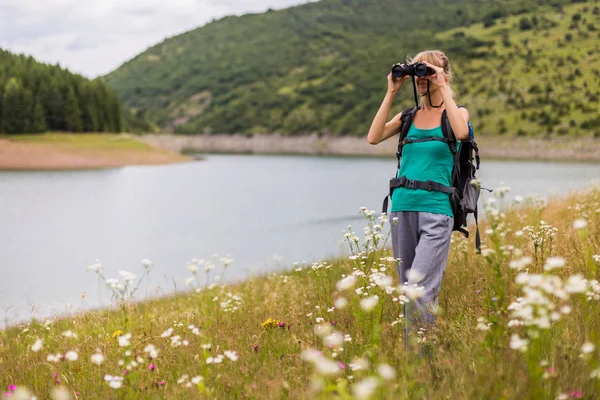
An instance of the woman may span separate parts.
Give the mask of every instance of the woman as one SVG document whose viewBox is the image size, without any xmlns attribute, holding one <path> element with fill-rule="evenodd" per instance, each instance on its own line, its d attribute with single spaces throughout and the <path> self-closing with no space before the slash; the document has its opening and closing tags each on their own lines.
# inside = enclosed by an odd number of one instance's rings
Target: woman
<svg viewBox="0 0 600 400">
<path fill-rule="evenodd" d="M 435 309 L 443 275 L 447 261 L 453 224 L 453 213 L 448 193 L 399 187 L 394 190 L 391 198 L 392 244 L 395 258 L 400 259 L 398 270 L 401 283 L 423 288 L 418 299 L 412 300 L 404 311 L 407 323 L 433 323 L 435 319 Z M 421 96 L 421 102 L 406 138 L 415 140 L 430 137 L 444 138 L 441 127 L 442 114 L 445 110 L 457 141 L 468 139 L 469 133 L 468 122 L 469 112 L 455 103 L 451 88 L 452 74 L 447 56 L 442 51 L 431 50 L 418 53 L 409 63 L 421 62 L 433 70 L 435 74 L 416 78 L 417 93 Z M 430 180 L 446 186 L 452 186 L 453 155 L 447 143 L 440 141 L 432 140 L 403 145 L 401 162 L 397 178 L 404 177 L 411 180 L 426 181 Z M 393 101 L 403 84 L 409 77 L 396 78 L 390 73 L 387 78 L 388 88 L 386 95 L 373 121 L 368 134 L 368 142 L 375 145 L 399 133 L 401 129 L 401 112 L 386 123 Z"/>
</svg>

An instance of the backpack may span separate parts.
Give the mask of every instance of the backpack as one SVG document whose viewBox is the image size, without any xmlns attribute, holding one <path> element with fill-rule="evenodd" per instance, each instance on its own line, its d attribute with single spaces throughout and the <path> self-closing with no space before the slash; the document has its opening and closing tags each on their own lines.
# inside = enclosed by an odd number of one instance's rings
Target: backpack
<svg viewBox="0 0 600 400">
<path fill-rule="evenodd" d="M 474 173 L 480 168 L 480 159 L 478 146 L 474 139 L 473 128 L 469 121 L 469 139 L 461 141 L 457 151 L 457 141 L 452 130 L 446 111 L 443 111 L 441 124 L 443 138 L 433 137 L 414 140 L 407 139 L 408 132 L 418 108 L 413 107 L 403 111 L 401 115 L 401 129 L 399 137 L 397 157 L 398 161 L 398 166 L 396 174 L 390 181 L 389 194 L 384 198 L 382 213 L 387 213 L 388 201 L 392 196 L 394 189 L 398 187 L 405 187 L 411 189 L 419 189 L 439 191 L 449 194 L 451 205 L 454 215 L 454 222 L 453 231 L 458 231 L 468 239 L 469 235 L 467 229 L 467 214 L 473 214 L 476 224 L 476 249 L 479 254 L 481 250 L 481 241 L 478 226 L 478 208 L 477 204 L 481 189 L 479 185 L 470 183 L 476 178 Z M 411 180 L 404 177 L 397 178 L 399 172 L 403 146 L 407 144 L 433 140 L 442 141 L 448 144 L 454 157 L 454 164 L 452 172 L 452 186 L 446 186 L 436 182 Z"/>
</svg>

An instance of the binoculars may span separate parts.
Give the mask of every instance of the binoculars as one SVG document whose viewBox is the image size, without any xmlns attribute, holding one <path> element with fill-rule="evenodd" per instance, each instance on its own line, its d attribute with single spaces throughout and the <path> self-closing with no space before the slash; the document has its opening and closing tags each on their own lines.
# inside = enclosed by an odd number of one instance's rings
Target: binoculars
<svg viewBox="0 0 600 400">
<path fill-rule="evenodd" d="M 407 65 L 398 63 L 393 65 L 391 70 L 392 74 L 395 78 L 400 78 L 407 75 L 412 77 L 416 76 L 418 77 L 427 76 L 435 74 L 435 71 L 431 68 L 422 63 L 416 63 Z"/>
</svg>

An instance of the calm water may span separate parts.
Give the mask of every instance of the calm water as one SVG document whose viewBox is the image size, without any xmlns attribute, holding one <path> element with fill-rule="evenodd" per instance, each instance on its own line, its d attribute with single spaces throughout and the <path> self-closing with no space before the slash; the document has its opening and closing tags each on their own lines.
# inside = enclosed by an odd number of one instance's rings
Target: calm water
<svg viewBox="0 0 600 400">
<path fill-rule="evenodd" d="M 234 261 L 228 272 L 228 280 L 239 279 L 298 261 L 309 262 L 340 255 L 345 248 L 342 242 L 343 230 L 351 223 L 360 234 L 363 224 L 357 212 L 362 205 L 379 211 L 389 177 L 394 173 L 394 159 L 293 157 L 265 156 L 214 156 L 196 162 L 167 166 L 146 166 L 97 171 L 19 172 L 0 172 L 0 317 L 6 321 L 61 312 L 110 304 L 106 290 L 100 288 L 94 274 L 84 272 L 87 266 L 99 259 L 109 277 L 117 277 L 117 270 L 128 270 L 140 275 L 142 258 L 149 258 L 156 266 L 147 289 L 154 293 L 158 287 L 161 293 L 172 292 L 176 283 L 178 290 L 184 287 L 187 263 L 194 258 L 209 258 L 214 254 L 231 254 Z M 503 184 L 512 187 L 510 195 L 565 195 L 572 189 L 584 188 L 600 175 L 600 165 L 532 162 L 485 162 L 479 175 L 486 187 L 493 188 Z"/>
</svg>

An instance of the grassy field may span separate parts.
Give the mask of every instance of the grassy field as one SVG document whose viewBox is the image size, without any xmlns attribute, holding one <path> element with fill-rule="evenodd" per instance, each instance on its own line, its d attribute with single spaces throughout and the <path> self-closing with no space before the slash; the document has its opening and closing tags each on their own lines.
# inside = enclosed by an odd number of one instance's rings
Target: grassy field
<svg viewBox="0 0 600 400">
<path fill-rule="evenodd" d="M 153 151 L 151 147 L 135 139 L 130 135 L 127 134 L 83 133 L 70 134 L 64 133 L 47 133 L 40 135 L 18 135 L 4 136 L 14 142 L 31 144 L 59 146 L 63 148 L 76 149 L 120 150 Z"/>
<path fill-rule="evenodd" d="M 117 167 L 128 165 L 151 164 L 162 164 L 185 161 L 189 158 L 164 150 L 153 147 L 136 139 L 134 135 L 120 134 L 47 133 L 38 135 L 13 135 L 0 137 L 0 169 L 75 169 Z"/>
<path fill-rule="evenodd" d="M 350 228 L 343 234 L 354 254 L 347 259 L 290 266 L 289 270 L 226 287 L 217 282 L 236 264 L 227 257 L 190 261 L 187 293 L 135 303 L 128 300 L 138 285 L 152 274 L 152 262 L 145 260 L 137 275 L 122 270 L 119 280 L 106 277 L 101 265 L 88 266 L 91 280 L 95 273 L 114 295 L 115 310 L 86 312 L 69 318 L 33 322 L 0 332 L 0 384 L 8 396 L 35 394 L 38 398 L 73 399 L 283 399 L 329 398 L 348 399 L 594 399 L 600 397 L 600 268 L 600 188 L 595 188 L 583 195 L 549 203 L 536 199 L 524 199 L 522 205 L 504 203 L 506 189 L 498 188 L 486 207 L 488 225 L 482 228 L 484 246 L 481 255 L 474 254 L 474 242 L 455 235 L 442 289 L 436 328 L 413 332 L 405 348 L 401 303 L 412 301 L 419 290 L 398 287 L 394 263 L 387 249 L 387 222 L 364 209 L 365 226 Z"/>
</svg>

